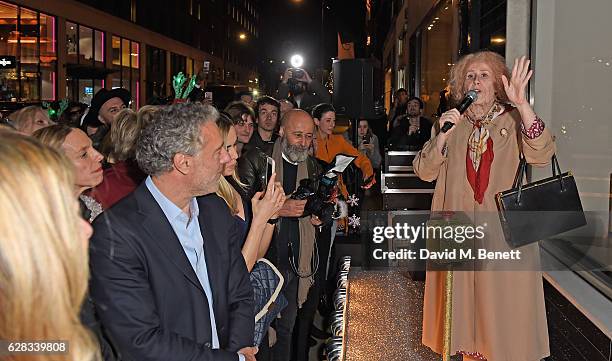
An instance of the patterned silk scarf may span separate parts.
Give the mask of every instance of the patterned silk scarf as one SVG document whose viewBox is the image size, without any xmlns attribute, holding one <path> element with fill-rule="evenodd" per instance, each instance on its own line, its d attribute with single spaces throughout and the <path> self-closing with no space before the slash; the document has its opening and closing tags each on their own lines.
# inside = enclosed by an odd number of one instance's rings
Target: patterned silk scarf
<svg viewBox="0 0 612 361">
<path fill-rule="evenodd" d="M 481 205 L 488 185 L 491 165 L 494 158 L 493 147 L 493 142 L 490 136 L 489 131 L 486 127 L 498 116 L 504 113 L 505 110 L 503 106 L 496 102 L 482 119 L 474 120 L 468 114 L 467 118 L 474 127 L 468 141 L 466 160 L 467 177 L 474 193 L 474 199 Z"/>
</svg>

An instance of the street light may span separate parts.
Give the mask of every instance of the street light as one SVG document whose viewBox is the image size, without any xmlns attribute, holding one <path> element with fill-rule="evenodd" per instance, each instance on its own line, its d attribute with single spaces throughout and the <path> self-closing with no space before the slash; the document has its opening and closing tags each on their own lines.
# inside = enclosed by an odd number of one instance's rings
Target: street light
<svg viewBox="0 0 612 361">
<path fill-rule="evenodd" d="M 239 39 L 241 40 L 245 40 L 246 38 L 246 34 L 244 33 L 240 33 L 239 35 Z"/>
<path fill-rule="evenodd" d="M 303 65 L 304 61 L 302 56 L 298 54 L 296 54 L 292 56 L 290 60 L 291 66 L 295 68 L 299 68 Z"/>
</svg>

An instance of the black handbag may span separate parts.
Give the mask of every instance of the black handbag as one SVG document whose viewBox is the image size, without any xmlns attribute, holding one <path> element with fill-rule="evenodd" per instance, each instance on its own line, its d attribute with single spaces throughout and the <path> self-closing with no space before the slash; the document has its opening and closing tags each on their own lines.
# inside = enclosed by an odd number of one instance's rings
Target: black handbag
<svg viewBox="0 0 612 361">
<path fill-rule="evenodd" d="M 525 158 L 521 157 L 512 189 L 505 191 L 496 194 L 496 201 L 504 236 L 510 247 L 515 248 L 539 241 L 582 226 L 587 224 L 575 181 L 571 172 L 561 173 L 557 158 L 553 154 L 552 161 L 552 177 L 544 179 L 528 184 L 522 185 L 522 181 L 527 165 Z"/>
</svg>

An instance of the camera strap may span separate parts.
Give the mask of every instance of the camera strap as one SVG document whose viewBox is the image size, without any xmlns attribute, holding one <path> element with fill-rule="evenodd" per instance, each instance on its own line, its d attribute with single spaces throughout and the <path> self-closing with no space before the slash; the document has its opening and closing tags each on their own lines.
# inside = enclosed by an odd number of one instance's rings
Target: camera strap
<svg viewBox="0 0 612 361">
<path fill-rule="evenodd" d="M 318 270 L 320 261 L 319 258 L 317 237 L 315 235 L 313 252 L 311 260 L 311 273 L 307 274 L 300 272 L 297 266 L 297 263 L 295 259 L 293 248 L 293 242 L 289 241 L 288 244 L 288 252 L 289 262 L 292 269 L 295 274 L 300 278 L 308 278 L 316 274 Z M 300 255 L 298 251 L 298 260 Z"/>
</svg>

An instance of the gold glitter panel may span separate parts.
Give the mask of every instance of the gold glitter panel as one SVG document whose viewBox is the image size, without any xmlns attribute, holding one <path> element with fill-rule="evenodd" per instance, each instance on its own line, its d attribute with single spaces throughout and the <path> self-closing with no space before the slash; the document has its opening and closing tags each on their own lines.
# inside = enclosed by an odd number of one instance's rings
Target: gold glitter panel
<svg viewBox="0 0 612 361">
<path fill-rule="evenodd" d="M 346 312 L 345 345 L 345 361 L 440 361 L 442 358 L 421 343 L 422 322 L 422 310 L 424 291 L 424 282 L 412 281 L 406 272 L 396 269 L 380 271 L 357 271 L 352 269 L 349 275 L 349 294 Z"/>
</svg>

